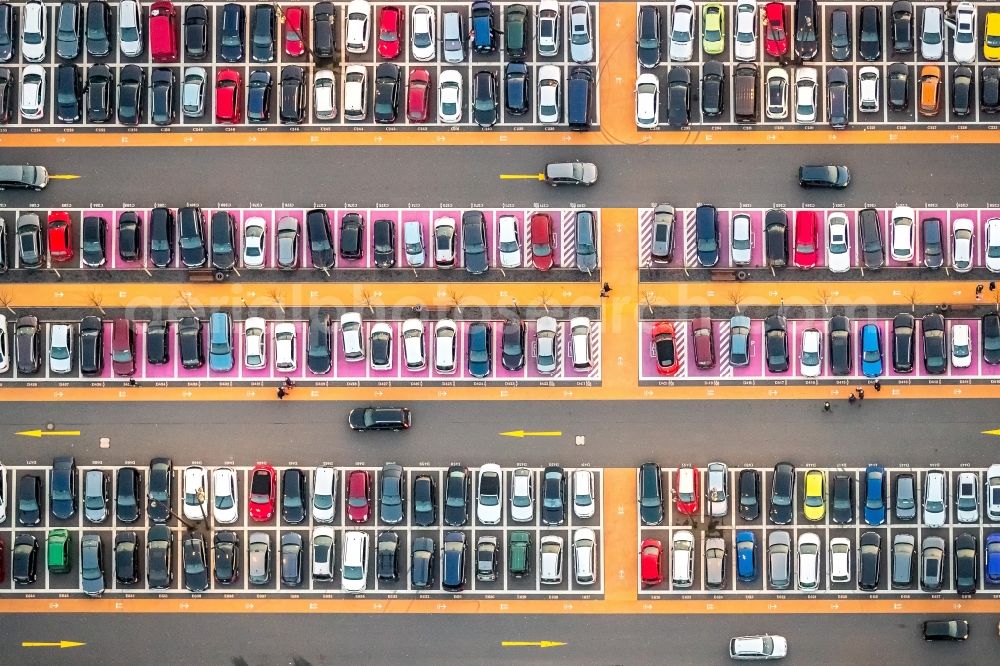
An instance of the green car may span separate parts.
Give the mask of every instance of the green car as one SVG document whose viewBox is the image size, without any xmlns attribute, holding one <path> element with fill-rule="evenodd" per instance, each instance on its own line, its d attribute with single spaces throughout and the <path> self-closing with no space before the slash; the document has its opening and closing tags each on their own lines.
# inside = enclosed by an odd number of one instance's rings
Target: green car
<svg viewBox="0 0 1000 666">
<path fill-rule="evenodd" d="M 725 11 L 723 5 L 718 3 L 708 3 L 702 6 L 702 27 L 703 49 L 706 54 L 715 55 L 723 53 L 725 48 Z"/>
<path fill-rule="evenodd" d="M 71 566 L 70 552 L 71 542 L 71 538 L 67 529 L 53 529 L 49 531 L 47 542 L 47 564 L 49 573 L 54 574 L 65 574 L 70 572 Z"/>
</svg>

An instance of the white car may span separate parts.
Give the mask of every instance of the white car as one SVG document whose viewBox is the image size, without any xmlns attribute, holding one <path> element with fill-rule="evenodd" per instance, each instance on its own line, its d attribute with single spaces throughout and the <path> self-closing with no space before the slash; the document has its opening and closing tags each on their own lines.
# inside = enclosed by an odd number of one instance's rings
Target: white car
<svg viewBox="0 0 1000 666">
<path fill-rule="evenodd" d="M 589 528 L 581 528 L 574 531 L 572 548 L 574 573 L 575 582 L 579 585 L 590 585 L 596 582 L 596 548 L 597 540 L 595 532 Z"/>
<path fill-rule="evenodd" d="M 317 579 L 328 580 L 333 577 L 333 564 L 335 549 L 335 533 L 333 527 L 323 526 L 314 528 L 312 540 L 313 549 L 312 554 L 312 576 Z"/>
<path fill-rule="evenodd" d="M 635 97 L 636 101 L 635 120 L 637 127 L 643 129 L 654 129 L 659 123 L 659 94 L 660 90 L 659 79 L 655 74 L 647 72 L 639 75 L 636 82 Z"/>
<path fill-rule="evenodd" d="M 800 374 L 805 377 L 818 377 L 822 368 L 822 334 L 817 328 L 810 328 L 803 331 L 801 348 L 800 353 Z"/>
<path fill-rule="evenodd" d="M 355 531 L 349 531 L 344 534 L 341 567 L 342 589 L 348 592 L 360 592 L 365 590 L 367 585 L 368 537 L 367 532 Z"/>
<path fill-rule="evenodd" d="M 922 60 L 938 60 L 943 57 L 944 49 L 944 26 L 942 8 L 932 5 L 924 7 L 920 24 L 920 55 Z"/>
<path fill-rule="evenodd" d="M 960 2 L 955 9 L 955 27 L 953 33 L 952 55 L 956 63 L 963 64 L 971 64 L 976 60 L 978 49 L 976 41 L 976 7 L 970 2 Z"/>
<path fill-rule="evenodd" d="M 812 123 L 816 121 L 818 100 L 817 99 L 817 69 L 808 67 L 801 67 L 796 69 L 795 82 L 795 120 L 799 123 Z"/>
<path fill-rule="evenodd" d="M 515 522 L 531 522 L 534 518 L 534 504 L 533 473 L 525 468 L 515 468 L 512 474 L 512 478 L 510 502 L 510 519 Z"/>
<path fill-rule="evenodd" d="M 695 541 L 693 533 L 687 530 L 678 530 L 672 535 L 671 560 L 669 569 L 672 573 L 672 583 L 675 588 L 682 588 L 691 587 L 693 583 L 695 563 L 694 545 Z"/>
<path fill-rule="evenodd" d="M 557 347 L 558 327 L 557 321 L 552 316 L 542 316 L 536 322 L 536 368 L 540 373 L 548 375 L 556 372 L 558 365 L 558 351 Z"/>
<path fill-rule="evenodd" d="M 745 266 L 751 264 L 753 243 L 752 224 L 750 216 L 744 213 L 737 213 L 731 217 L 730 252 L 732 264 L 736 266 Z"/>
<path fill-rule="evenodd" d="M 518 230 L 519 225 L 516 217 L 509 215 L 501 215 L 498 219 L 498 244 L 501 266 L 505 268 L 521 268 L 521 249 Z"/>
<path fill-rule="evenodd" d="M 880 106 L 879 102 L 880 78 L 878 68 L 870 66 L 860 68 L 858 75 L 859 99 L 858 104 L 860 113 L 874 113 L 879 111 Z"/>
<path fill-rule="evenodd" d="M 463 113 L 463 83 L 461 74 L 455 69 L 447 69 L 440 72 L 438 87 L 438 121 L 445 124 L 453 124 L 461 121 Z"/>
<path fill-rule="evenodd" d="M 367 53 L 369 46 L 371 15 L 371 4 L 366 0 L 352 0 L 348 5 L 346 11 L 346 26 L 345 49 L 351 53 Z"/>
<path fill-rule="evenodd" d="M 953 367 L 958 368 L 963 368 L 970 367 L 972 358 L 971 345 L 971 335 L 970 326 L 966 324 L 953 324 L 951 331 L 951 362 Z"/>
<path fill-rule="evenodd" d="M 1000 521 L 1000 464 L 993 464 L 987 470 L 986 474 L 985 513 L 992 521 Z"/>
<path fill-rule="evenodd" d="M 783 68 L 775 67 L 768 70 L 765 87 L 766 93 L 765 110 L 766 118 L 774 120 L 785 120 L 788 116 L 788 97 L 789 75 Z"/>
<path fill-rule="evenodd" d="M 260 317 L 248 317 L 244 325 L 244 368 L 255 370 L 263 369 L 267 366 L 266 351 L 267 347 L 266 338 L 266 321 Z"/>
<path fill-rule="evenodd" d="M 671 14 L 671 20 L 669 48 L 669 58 L 674 61 L 686 62 L 692 59 L 696 27 L 694 4 L 691 0 L 675 0 Z"/>
<path fill-rule="evenodd" d="M 435 370 L 439 373 L 450 374 L 455 372 L 457 360 L 457 327 L 454 321 L 450 319 L 442 319 L 435 324 L 435 341 L 434 352 Z"/>
<path fill-rule="evenodd" d="M 252 268 L 260 268 L 264 266 L 265 260 L 266 226 L 265 220 L 257 215 L 246 219 L 244 223 L 242 257 L 244 267 Z"/>
<path fill-rule="evenodd" d="M 203 67 L 186 67 L 184 71 L 184 76 L 181 91 L 181 104 L 183 115 L 189 118 L 200 118 L 204 114 L 205 98 L 205 91 L 207 72 Z"/>
<path fill-rule="evenodd" d="M 297 368 L 296 340 L 297 336 L 295 325 L 289 322 L 274 324 L 274 349 L 275 369 L 279 372 L 287 373 L 294 372 Z"/>
<path fill-rule="evenodd" d="M 227 466 L 213 470 L 212 479 L 212 486 L 213 508 L 216 522 L 220 524 L 231 524 L 236 522 L 238 518 L 238 510 L 239 502 L 237 477 L 235 471 Z"/>
<path fill-rule="evenodd" d="M 0 314 L 0 373 L 8 371 L 10 365 L 9 348 L 7 334 L 7 321 L 6 316 Z M 0 232 L 0 241 L 5 241 L 5 235 Z M 2 501 L 2 493 L 0 493 L 0 501 Z M 4 522 L 1 517 L 0 522 Z M 0 482 L 1 487 L 3 482 Z"/>
<path fill-rule="evenodd" d="M 913 208 L 906 206 L 894 207 L 891 213 L 891 240 L 890 253 L 893 260 L 904 262 L 913 260 L 914 256 L 915 234 L 915 214 Z"/>
<path fill-rule="evenodd" d="M 559 45 L 560 4 L 554 0 L 540 0 L 537 11 L 537 31 L 536 44 L 539 57 L 554 56 L 558 53 Z"/>
<path fill-rule="evenodd" d="M 834 212 L 829 214 L 827 224 L 826 262 L 829 270 L 834 273 L 840 273 L 847 272 L 850 268 L 851 263 L 850 256 L 850 239 L 848 218 L 844 213 Z"/>
<path fill-rule="evenodd" d="M 4 465 L 0 462 L 0 523 L 5 522 L 7 514 L 7 504 L 6 497 L 7 493 L 6 470 Z"/>
<path fill-rule="evenodd" d="M 422 321 L 415 318 L 404 320 L 401 330 L 402 349 L 406 368 L 410 371 L 420 371 L 426 367 L 426 357 L 424 335 L 424 326 Z"/>
<path fill-rule="evenodd" d="M 561 94 L 560 89 L 561 69 L 553 65 L 544 65 L 538 69 L 537 114 L 539 122 L 546 124 L 554 124 L 560 122 L 561 112 Z"/>
<path fill-rule="evenodd" d="M 846 583 L 851 581 L 851 565 L 852 557 L 850 539 L 843 537 L 837 537 L 830 540 L 829 566 L 830 578 L 831 582 L 836 583 Z"/>
<path fill-rule="evenodd" d="M 190 520 L 207 520 L 209 515 L 208 496 L 209 491 L 207 474 L 204 468 L 200 466 L 190 466 L 183 471 L 183 496 L 182 509 L 184 517 Z M 202 494 L 199 501 L 199 490 Z"/>
<path fill-rule="evenodd" d="M 337 495 L 337 473 L 334 467 L 326 465 L 315 469 L 313 481 L 312 512 L 314 520 L 323 523 L 329 523 L 333 521 L 336 515 Z"/>
<path fill-rule="evenodd" d="M 434 224 L 434 253 L 435 263 L 438 268 L 450 268 L 454 266 L 455 260 L 455 254 L 456 222 L 454 218 L 446 216 L 435 219 Z"/>
<path fill-rule="evenodd" d="M 137 57 L 141 55 L 143 50 L 141 7 L 137 0 L 122 0 L 119 5 L 119 16 L 118 20 L 119 28 L 119 45 L 122 54 L 127 57 Z"/>
<path fill-rule="evenodd" d="M 381 322 L 373 325 L 370 330 L 370 348 L 372 352 L 370 359 L 370 366 L 372 370 L 381 371 L 387 371 L 392 369 L 393 351 L 393 331 L 391 325 Z M 384 348 L 386 353 L 383 357 L 376 358 L 381 355 L 382 348 Z"/>
<path fill-rule="evenodd" d="M 50 329 L 49 336 L 49 367 L 52 372 L 60 374 L 67 374 L 72 370 L 73 360 L 73 331 L 70 325 L 62 324 L 53 324 Z"/>
<path fill-rule="evenodd" d="M 712 517 L 723 517 L 727 515 L 729 507 L 728 482 L 728 469 L 725 463 L 719 462 L 712 462 L 707 466 L 706 485 L 705 493 L 708 505 L 708 515 Z"/>
<path fill-rule="evenodd" d="M 953 237 L 953 249 L 952 253 L 953 269 L 957 272 L 964 273 L 970 271 L 972 267 L 973 257 L 973 223 L 971 219 L 967 218 L 960 218 L 953 221 L 952 225 Z"/>
<path fill-rule="evenodd" d="M 39 119 L 43 117 L 45 109 L 46 87 L 46 73 L 44 68 L 38 65 L 28 65 L 23 68 L 20 89 L 20 113 L 23 118 L 29 120 Z"/>
<path fill-rule="evenodd" d="M 757 635 L 731 638 L 730 644 L 730 657 L 734 660 L 770 660 L 784 658 L 787 654 L 787 642 L 784 637 L 776 635 Z"/>
<path fill-rule="evenodd" d="M 332 71 L 328 69 L 320 69 L 313 74 L 313 109 L 315 117 L 319 120 L 330 120 L 335 118 L 337 113 L 336 100 L 336 86 L 335 77 Z"/>
<path fill-rule="evenodd" d="M 503 493 L 502 488 L 503 471 L 498 464 L 485 464 L 480 468 L 478 478 L 476 515 L 479 522 L 485 525 L 498 525 L 502 518 Z"/>
<path fill-rule="evenodd" d="M 571 60 L 578 64 L 586 64 L 594 58 L 594 45 L 592 36 L 590 7 L 586 0 L 575 0 L 569 4 L 569 47 Z"/>
<path fill-rule="evenodd" d="M 367 67 L 359 65 L 348 65 L 344 71 L 343 79 L 344 85 L 342 102 L 343 110 L 343 119 L 351 121 L 364 121 L 367 115 L 368 81 Z"/>
<path fill-rule="evenodd" d="M 35 63 L 43 61 L 46 54 L 47 32 L 47 15 L 45 5 L 39 0 L 29 0 L 22 11 L 21 53 L 25 61 Z"/>
<path fill-rule="evenodd" d="M 797 548 L 798 556 L 797 568 L 798 580 L 798 588 L 802 590 L 814 590 L 818 588 L 820 581 L 820 563 L 822 556 L 822 551 L 819 537 L 814 533 L 808 532 L 799 535 Z"/>
<path fill-rule="evenodd" d="M 416 5 L 411 12 L 411 52 L 415 60 L 423 62 L 433 60 L 436 55 L 435 16 L 435 10 L 426 5 Z"/>
<path fill-rule="evenodd" d="M 756 61 L 758 52 L 757 43 L 757 13 L 756 4 L 751 2 L 740 2 L 736 8 L 736 15 L 734 35 L 734 56 L 737 61 Z"/>
<path fill-rule="evenodd" d="M 341 316 L 340 324 L 345 360 L 350 361 L 362 361 L 365 357 L 365 352 L 362 327 L 362 319 L 360 314 L 356 312 L 349 312 Z"/>
<path fill-rule="evenodd" d="M 595 495 L 594 475 L 592 471 L 587 469 L 579 469 L 574 471 L 572 475 L 573 497 L 573 511 L 575 516 L 579 518 L 590 518 L 594 516 L 596 506 Z"/>
<path fill-rule="evenodd" d="M 961 523 L 975 523 L 979 521 L 979 479 L 977 474 L 973 472 L 963 472 L 958 475 L 956 483 L 955 514 L 957 521 Z"/>
<path fill-rule="evenodd" d="M 992 272 L 1000 272 L 1000 218 L 989 218 L 985 225 L 986 244 L 985 253 L 985 263 L 987 268 Z"/>
</svg>

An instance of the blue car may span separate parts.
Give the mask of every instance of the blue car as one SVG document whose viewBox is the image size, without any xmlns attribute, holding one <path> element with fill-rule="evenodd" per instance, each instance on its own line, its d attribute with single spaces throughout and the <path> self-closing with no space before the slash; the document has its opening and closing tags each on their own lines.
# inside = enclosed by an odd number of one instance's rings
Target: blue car
<svg viewBox="0 0 1000 666">
<path fill-rule="evenodd" d="M 864 520 L 866 524 L 876 526 L 884 524 L 886 519 L 886 485 L 885 470 L 883 466 L 876 464 L 869 464 L 866 469 L 865 476 L 865 491 Z"/>
<path fill-rule="evenodd" d="M 746 582 L 752 582 L 757 578 L 756 563 L 756 544 L 754 534 L 749 531 L 739 531 L 736 535 L 735 545 L 737 564 L 737 575 L 740 580 Z"/>
<path fill-rule="evenodd" d="M 882 375 L 883 371 L 883 361 L 880 329 L 874 324 L 867 324 L 862 328 L 861 335 L 862 343 L 861 350 L 862 372 L 867 377 L 878 377 Z"/>
<path fill-rule="evenodd" d="M 477 322 L 470 325 L 468 331 L 468 370 L 470 375 L 477 378 L 485 378 L 491 373 L 492 343 L 491 327 L 488 323 Z"/>
<path fill-rule="evenodd" d="M 1000 583 L 1000 533 L 993 533 L 987 536 L 985 543 L 985 574 L 987 582 L 995 584 Z"/>
<path fill-rule="evenodd" d="M 230 372 L 234 366 L 234 354 L 232 334 L 232 322 L 229 313 L 213 313 L 210 318 L 209 329 L 210 342 L 209 347 L 209 362 L 210 370 L 217 372 Z"/>
</svg>

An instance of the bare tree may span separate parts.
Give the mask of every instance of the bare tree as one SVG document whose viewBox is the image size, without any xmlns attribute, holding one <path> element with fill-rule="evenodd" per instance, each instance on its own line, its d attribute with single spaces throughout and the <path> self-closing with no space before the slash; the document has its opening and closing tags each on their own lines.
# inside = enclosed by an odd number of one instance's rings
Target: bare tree
<svg viewBox="0 0 1000 666">
<path fill-rule="evenodd" d="M 829 304 L 831 299 L 831 295 L 829 291 L 825 289 L 820 289 L 817 293 L 818 299 L 823 308 L 825 313 L 829 314 Z"/>
<path fill-rule="evenodd" d="M 650 316 L 654 316 L 653 303 L 656 299 L 655 292 L 651 291 L 646 291 L 643 296 L 644 300 L 646 306 L 649 311 Z"/>
<path fill-rule="evenodd" d="M 103 300 L 103 296 L 96 291 L 92 291 L 89 296 L 90 303 L 100 312 L 102 316 L 106 316 L 106 312 L 102 306 Z"/>
<path fill-rule="evenodd" d="M 455 309 L 459 316 L 462 316 L 461 304 L 463 297 L 463 295 L 453 291 L 448 295 L 450 296 L 451 306 Z"/>
<path fill-rule="evenodd" d="M 283 315 L 285 314 L 285 308 L 281 297 L 277 290 L 272 290 L 268 295 L 273 301 L 276 307 L 280 309 Z"/>
<path fill-rule="evenodd" d="M 907 296 L 907 300 L 910 304 L 911 308 L 911 312 L 915 312 L 915 307 L 919 299 L 919 295 L 916 289 L 912 289 Z"/>
<path fill-rule="evenodd" d="M 190 294 L 182 291 L 178 293 L 181 300 L 188 309 L 193 313 L 196 312 L 191 303 L 190 298 Z"/>
<path fill-rule="evenodd" d="M 366 290 L 362 290 L 362 300 L 365 305 L 373 316 L 375 313 L 372 303 L 370 294 Z"/>
<path fill-rule="evenodd" d="M 13 294 L 7 290 L 2 291 L 4 292 L 0 292 L 0 305 L 7 310 L 13 315 L 17 314 L 15 310 L 11 307 L 14 300 Z"/>
<path fill-rule="evenodd" d="M 740 314 L 740 306 L 745 299 L 742 289 L 738 288 L 729 291 L 728 297 L 730 302 L 734 307 L 737 313 Z"/>
<path fill-rule="evenodd" d="M 541 306 L 545 309 L 546 313 L 549 313 L 549 304 L 551 297 L 551 293 L 547 290 L 543 290 L 540 294 L 540 298 L 539 298 Z"/>
</svg>

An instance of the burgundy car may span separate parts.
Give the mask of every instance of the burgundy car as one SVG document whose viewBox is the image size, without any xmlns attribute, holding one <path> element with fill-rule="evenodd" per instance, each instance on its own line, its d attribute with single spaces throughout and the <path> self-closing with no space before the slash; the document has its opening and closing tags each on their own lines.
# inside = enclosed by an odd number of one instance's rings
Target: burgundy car
<svg viewBox="0 0 1000 666">
<path fill-rule="evenodd" d="M 346 501 L 348 518 L 354 523 L 363 523 L 368 521 L 370 513 L 370 484 L 368 472 L 363 470 L 354 470 L 349 475 Z"/>
<path fill-rule="evenodd" d="M 113 371 L 116 376 L 129 377 L 133 375 L 135 371 L 134 333 L 131 321 L 123 318 L 117 318 L 113 320 L 112 331 L 112 352 L 111 352 Z"/>
<path fill-rule="evenodd" d="M 715 361 L 714 338 L 712 324 L 711 320 L 705 316 L 692 320 L 692 331 L 694 354 L 697 367 L 701 369 L 709 369 L 715 366 Z"/>
</svg>

